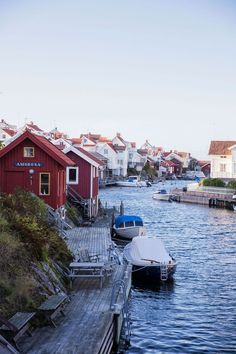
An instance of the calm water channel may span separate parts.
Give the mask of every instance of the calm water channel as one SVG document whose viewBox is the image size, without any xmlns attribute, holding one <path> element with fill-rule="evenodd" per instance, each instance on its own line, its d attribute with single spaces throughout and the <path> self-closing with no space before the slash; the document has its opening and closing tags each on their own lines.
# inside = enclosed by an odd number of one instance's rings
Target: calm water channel
<svg viewBox="0 0 236 354">
<path fill-rule="evenodd" d="M 164 284 L 153 289 L 133 287 L 131 293 L 131 299 L 130 304 L 132 325 L 131 346 L 123 352 L 127 354 L 145 353 L 236 353 L 236 213 L 227 210 L 213 209 L 203 206 L 164 202 L 152 200 L 152 193 L 157 189 L 157 185 L 149 188 L 108 188 L 100 191 L 101 200 L 110 206 L 114 205 L 118 206 L 121 200 L 125 203 L 125 214 L 136 214 L 142 217 L 150 235 L 155 235 L 163 239 L 167 248 L 178 262 L 173 284 Z M 175 182 L 168 182 L 167 187 L 174 187 Z"/>
</svg>

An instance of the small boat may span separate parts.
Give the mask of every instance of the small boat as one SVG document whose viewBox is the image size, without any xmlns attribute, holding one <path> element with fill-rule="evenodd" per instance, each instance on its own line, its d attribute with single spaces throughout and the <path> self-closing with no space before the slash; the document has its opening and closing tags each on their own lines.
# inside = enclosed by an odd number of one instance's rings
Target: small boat
<svg viewBox="0 0 236 354">
<path fill-rule="evenodd" d="M 157 237 L 149 236 L 144 236 L 140 237 L 135 237 L 129 244 L 124 247 L 124 257 L 126 261 L 132 264 L 133 271 L 133 275 L 140 280 L 147 281 L 145 280 L 158 281 L 166 281 L 171 279 L 176 269 L 177 264 L 175 260 L 167 251 L 161 239 Z"/>
<path fill-rule="evenodd" d="M 124 239 L 130 240 L 137 236 L 142 236 L 146 234 L 146 230 L 144 226 L 143 227 L 143 222 L 141 218 L 137 216 L 131 215 L 120 215 L 115 219 L 115 223 L 113 227 L 113 228 L 117 236 Z"/>
<path fill-rule="evenodd" d="M 127 180 L 121 181 L 117 181 L 116 184 L 117 186 L 124 187 L 145 187 L 150 186 L 150 182 L 146 181 L 141 181 L 140 176 L 129 176 Z"/>
<path fill-rule="evenodd" d="M 173 196 L 173 194 L 167 192 L 166 189 L 160 189 L 152 195 L 152 198 L 156 200 L 169 201 L 171 201 L 171 199 Z"/>
</svg>

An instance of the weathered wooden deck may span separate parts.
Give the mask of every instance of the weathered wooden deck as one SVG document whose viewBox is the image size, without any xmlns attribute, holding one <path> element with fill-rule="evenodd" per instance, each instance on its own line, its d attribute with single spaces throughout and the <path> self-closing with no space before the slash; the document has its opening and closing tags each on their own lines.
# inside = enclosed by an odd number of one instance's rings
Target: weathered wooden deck
<svg viewBox="0 0 236 354">
<path fill-rule="evenodd" d="M 101 260 L 108 261 L 109 252 L 107 251 L 111 248 L 112 244 L 110 233 L 110 229 L 107 227 L 79 227 L 67 231 L 66 240 L 68 247 L 76 259 L 79 249 L 87 248 L 90 254 L 98 254 L 100 259 Z"/>
<path fill-rule="evenodd" d="M 36 329 L 31 338 L 25 338 L 19 345 L 25 353 L 36 354 L 94 354 L 103 353 L 102 344 L 109 328 L 113 328 L 114 324 L 114 314 L 110 309 L 110 304 L 113 285 L 116 280 L 120 279 L 124 279 L 124 274 L 126 270 L 126 266 L 117 264 L 111 277 L 106 279 L 101 290 L 95 279 L 80 279 L 75 281 L 73 290 L 71 296 L 71 300 L 65 309 L 65 317 L 61 316 L 55 319 L 56 329 L 49 326 Z M 78 247 L 86 247 L 93 253 L 100 254 L 104 257 L 108 257 L 107 250 L 111 244 L 110 232 L 108 233 L 109 228 L 76 228 L 76 229 L 68 231 L 67 238 L 68 245 L 72 252 L 76 255 Z"/>
</svg>

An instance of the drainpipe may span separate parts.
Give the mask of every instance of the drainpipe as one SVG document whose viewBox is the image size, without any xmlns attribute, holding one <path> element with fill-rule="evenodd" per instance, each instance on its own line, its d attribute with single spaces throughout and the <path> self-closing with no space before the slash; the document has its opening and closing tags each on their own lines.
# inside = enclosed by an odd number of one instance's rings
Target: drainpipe
<svg viewBox="0 0 236 354">
<path fill-rule="evenodd" d="M 90 208 L 89 206 L 90 213 L 89 217 L 91 218 L 92 214 L 92 204 L 93 188 L 93 167 L 91 164 L 90 173 Z"/>
</svg>

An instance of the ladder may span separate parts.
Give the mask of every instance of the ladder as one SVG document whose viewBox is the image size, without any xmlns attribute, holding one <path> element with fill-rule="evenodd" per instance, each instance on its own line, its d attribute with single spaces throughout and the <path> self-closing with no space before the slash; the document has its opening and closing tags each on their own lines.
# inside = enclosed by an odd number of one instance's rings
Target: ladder
<svg viewBox="0 0 236 354">
<path fill-rule="evenodd" d="M 168 268 L 166 264 L 165 263 L 161 263 L 160 268 L 160 277 L 161 281 L 167 281 L 168 277 Z"/>
</svg>

